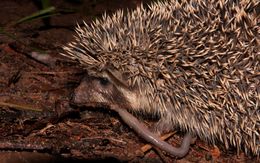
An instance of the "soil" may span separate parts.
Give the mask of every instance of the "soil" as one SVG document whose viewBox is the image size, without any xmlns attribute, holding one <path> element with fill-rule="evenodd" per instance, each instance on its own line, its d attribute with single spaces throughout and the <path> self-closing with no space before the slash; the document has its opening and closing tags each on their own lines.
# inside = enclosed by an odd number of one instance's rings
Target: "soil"
<svg viewBox="0 0 260 163">
<path fill-rule="evenodd" d="M 116 113 L 102 108 L 84 108 L 71 105 L 70 100 L 74 90 L 86 73 L 81 66 L 74 62 L 68 60 L 59 55 L 62 51 L 62 46 L 73 39 L 74 29 L 77 23 L 82 24 L 82 20 L 88 22 L 101 16 L 105 11 L 109 14 L 119 9 L 134 8 L 142 2 L 138 0 L 83 0 L 60 0 L 50 1 L 60 14 L 44 19 L 37 19 L 30 21 L 16 24 L 17 21 L 40 10 L 39 1 L 23 0 L 0 0 L 0 7 L 0 125 L 0 162 L 31 162 L 67 162 L 74 161 L 83 162 L 87 161 L 94 162 L 98 161 L 129 162 L 240 162 L 256 162 L 255 158 L 248 157 L 243 153 L 237 154 L 234 150 L 226 151 L 221 145 L 213 147 L 198 139 L 193 143 L 188 155 L 181 159 L 174 158 L 158 150 L 142 150 L 147 143 L 140 138 L 129 128 L 124 124 Z M 31 57 L 32 52 L 43 55 L 50 55 L 49 64 L 40 62 Z M 181 132 L 170 137 L 167 141 L 177 147 L 183 136 Z M 147 126 L 153 126 L 154 121 L 145 119 Z M 151 3 L 147 0 L 143 3 Z"/>
</svg>

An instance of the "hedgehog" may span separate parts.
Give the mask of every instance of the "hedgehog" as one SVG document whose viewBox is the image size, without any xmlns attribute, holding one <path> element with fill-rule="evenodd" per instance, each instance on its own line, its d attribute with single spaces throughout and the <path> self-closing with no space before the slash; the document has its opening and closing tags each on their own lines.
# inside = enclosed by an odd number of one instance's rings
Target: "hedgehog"
<svg viewBox="0 0 260 163">
<path fill-rule="evenodd" d="M 259 11 L 260 3 L 256 0 L 171 0 L 156 2 L 146 6 L 141 4 L 135 10 L 119 10 L 108 16 L 105 12 L 102 17 L 84 25 L 76 27 L 75 40 L 64 46 L 62 55 L 71 59 L 79 61 L 90 77 L 82 82 L 75 91 L 74 102 L 83 104 L 88 103 L 106 104 L 116 106 L 119 110 L 134 113 L 145 116 L 158 117 L 157 127 L 159 131 L 178 129 L 186 134 L 185 147 L 189 144 L 191 134 L 211 144 L 222 143 L 226 149 L 235 148 L 238 152 L 243 151 L 248 155 L 259 156 L 260 152 L 260 61 L 260 40 Z M 122 119 L 132 116 L 128 114 Z"/>
</svg>

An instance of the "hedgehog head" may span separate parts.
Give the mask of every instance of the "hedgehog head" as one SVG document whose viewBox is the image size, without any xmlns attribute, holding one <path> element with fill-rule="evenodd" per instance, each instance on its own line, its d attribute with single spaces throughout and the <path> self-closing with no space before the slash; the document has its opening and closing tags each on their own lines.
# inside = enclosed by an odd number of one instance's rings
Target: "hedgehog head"
<svg viewBox="0 0 260 163">
<path fill-rule="evenodd" d="M 153 102 L 149 102 L 150 100 L 147 96 L 148 93 L 153 90 L 143 83 L 137 83 L 134 85 L 129 85 L 126 74 L 122 73 L 114 69 L 108 69 L 97 72 L 95 70 L 95 74 L 91 73 L 81 81 L 80 85 L 74 90 L 73 102 L 79 105 L 91 106 L 95 103 L 95 106 L 101 106 L 110 107 L 115 105 L 123 109 L 126 109 L 133 112 L 139 112 L 137 111 L 145 112 L 149 114 L 155 115 L 155 111 L 159 106 L 158 104 Z"/>
</svg>

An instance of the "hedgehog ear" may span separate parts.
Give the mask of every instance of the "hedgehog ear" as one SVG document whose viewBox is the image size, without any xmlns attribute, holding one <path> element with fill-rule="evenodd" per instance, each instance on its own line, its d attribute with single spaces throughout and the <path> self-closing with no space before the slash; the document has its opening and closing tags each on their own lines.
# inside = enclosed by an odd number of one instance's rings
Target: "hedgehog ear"
<svg viewBox="0 0 260 163">
<path fill-rule="evenodd" d="M 113 83 L 117 85 L 121 85 L 119 86 L 129 89 L 129 87 L 127 81 L 123 76 L 123 74 L 118 71 L 114 69 L 107 69 L 106 72 L 108 76 Z"/>
</svg>

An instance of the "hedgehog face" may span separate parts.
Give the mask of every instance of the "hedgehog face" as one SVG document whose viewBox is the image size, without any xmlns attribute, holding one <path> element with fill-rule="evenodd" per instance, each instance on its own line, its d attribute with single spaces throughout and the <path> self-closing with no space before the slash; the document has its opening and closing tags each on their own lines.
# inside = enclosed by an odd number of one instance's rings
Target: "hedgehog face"
<svg viewBox="0 0 260 163">
<path fill-rule="evenodd" d="M 101 103 L 109 103 L 109 100 L 112 101 L 110 100 L 114 99 L 113 94 L 114 89 L 112 84 L 105 78 L 96 78 L 92 77 L 94 78 L 85 78 L 81 81 L 80 85 L 76 88 L 73 100 L 76 104 L 96 103 L 98 102 Z"/>
<path fill-rule="evenodd" d="M 78 105 L 84 105 L 86 106 L 94 104 L 99 105 L 111 107 L 111 106 L 116 105 L 122 108 L 128 109 L 131 110 L 136 110 L 140 109 L 142 103 L 143 106 L 143 104 L 139 94 L 137 94 L 135 89 L 130 89 L 123 84 L 124 83 L 119 84 L 120 81 L 121 83 L 121 79 L 116 78 L 113 74 L 112 76 L 111 73 L 103 72 L 104 73 L 99 73 L 100 75 L 99 76 L 91 77 L 87 77 L 82 80 L 80 84 L 75 90 L 73 100 L 74 103 Z"/>
</svg>

